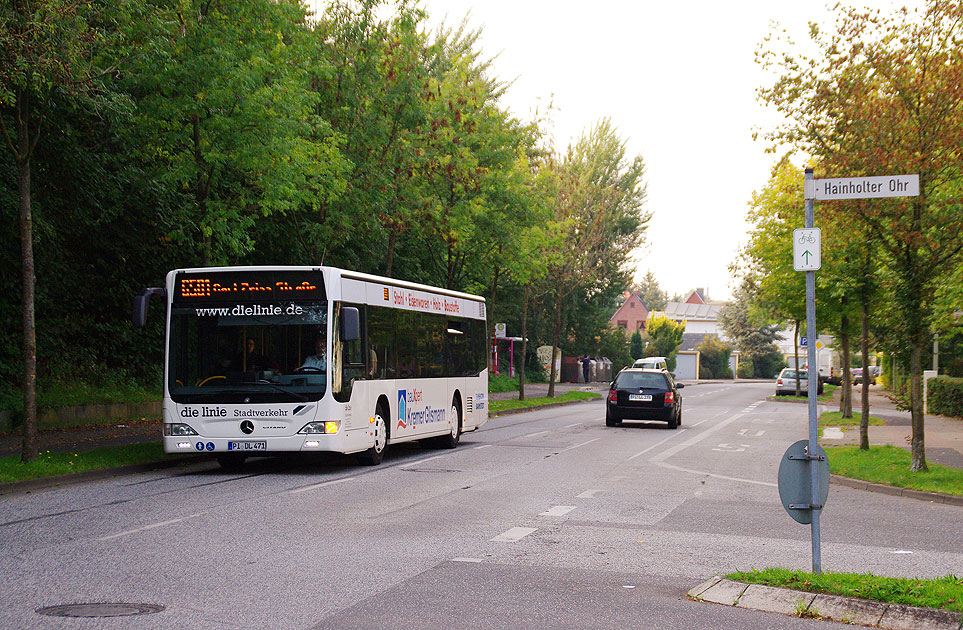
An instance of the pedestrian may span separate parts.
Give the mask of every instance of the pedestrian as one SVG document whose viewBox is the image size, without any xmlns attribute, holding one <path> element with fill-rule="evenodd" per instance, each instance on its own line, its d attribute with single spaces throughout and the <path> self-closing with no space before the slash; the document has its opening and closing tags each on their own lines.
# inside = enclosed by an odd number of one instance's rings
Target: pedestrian
<svg viewBox="0 0 963 630">
<path fill-rule="evenodd" d="M 587 383 L 590 381 L 590 365 L 591 361 L 590 357 L 586 353 L 581 359 L 583 378 L 584 382 Z"/>
</svg>

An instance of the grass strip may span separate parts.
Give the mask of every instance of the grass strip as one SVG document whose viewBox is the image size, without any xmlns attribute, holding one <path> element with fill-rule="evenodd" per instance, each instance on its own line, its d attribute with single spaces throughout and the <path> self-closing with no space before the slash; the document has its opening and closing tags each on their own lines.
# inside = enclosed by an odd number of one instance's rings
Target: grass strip
<svg viewBox="0 0 963 630">
<path fill-rule="evenodd" d="M 845 477 L 916 490 L 963 496 L 963 470 L 956 468 L 929 463 L 927 472 L 914 472 L 910 470 L 912 460 L 911 455 L 907 450 L 889 445 L 884 445 L 862 450 L 856 447 L 831 447 L 826 449 L 831 472 Z"/>
<path fill-rule="evenodd" d="M 835 411 L 822 413 L 819 418 L 819 426 L 860 426 L 861 418 L 859 413 L 854 413 L 851 418 L 843 418 L 841 412 Z M 880 418 L 870 415 L 869 418 L 869 425 L 883 425 L 886 423 Z"/>
<path fill-rule="evenodd" d="M 162 443 L 158 442 L 99 448 L 87 451 L 80 451 L 63 453 L 46 451 L 41 453 L 36 461 L 27 463 L 22 462 L 19 455 L 0 457 L 0 482 L 9 482 L 64 475 L 84 471 L 99 470 L 160 461 L 172 457 L 164 453 Z"/>
<path fill-rule="evenodd" d="M 492 400 L 490 403 L 490 413 L 498 413 L 504 411 L 517 409 L 532 408 L 552 404 L 566 402 L 581 401 L 601 398 L 601 394 L 594 392 L 587 392 L 574 391 L 553 397 L 545 397 L 527 398 L 523 401 L 515 400 Z"/>
<path fill-rule="evenodd" d="M 797 402 L 802 401 L 808 401 L 808 394 L 804 392 L 800 396 L 790 395 L 777 395 L 770 398 L 769 400 L 774 401 Z M 823 394 L 817 395 L 817 400 L 820 402 L 829 402 L 833 397 L 833 393 L 839 387 L 834 385 L 824 384 Z"/>
<path fill-rule="evenodd" d="M 728 574 L 726 578 L 740 582 L 786 588 L 808 592 L 863 598 L 876 601 L 920 607 L 941 609 L 963 613 L 963 579 L 951 575 L 934 579 L 912 579 L 878 576 L 871 573 L 863 574 L 827 572 L 819 575 L 798 570 L 768 568 L 763 570 L 740 571 Z"/>
</svg>

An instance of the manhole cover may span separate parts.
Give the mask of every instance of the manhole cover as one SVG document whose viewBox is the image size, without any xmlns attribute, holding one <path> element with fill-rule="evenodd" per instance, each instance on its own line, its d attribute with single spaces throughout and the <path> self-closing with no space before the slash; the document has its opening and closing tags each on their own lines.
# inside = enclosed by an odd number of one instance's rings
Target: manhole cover
<svg viewBox="0 0 963 630">
<path fill-rule="evenodd" d="M 82 603 L 44 607 L 37 609 L 37 613 L 49 616 L 72 617 L 89 617 L 93 618 L 127 616 L 150 614 L 164 611 L 165 607 L 160 605 L 136 603 Z"/>
</svg>

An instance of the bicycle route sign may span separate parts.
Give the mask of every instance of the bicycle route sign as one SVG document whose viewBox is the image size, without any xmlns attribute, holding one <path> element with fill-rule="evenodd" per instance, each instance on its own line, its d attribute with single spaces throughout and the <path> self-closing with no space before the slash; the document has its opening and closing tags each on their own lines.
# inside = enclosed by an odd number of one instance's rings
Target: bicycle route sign
<svg viewBox="0 0 963 630">
<path fill-rule="evenodd" d="M 821 265 L 821 236 L 819 228 L 805 228 L 793 230 L 793 248 L 794 270 L 799 271 L 815 271 L 820 269 Z"/>
</svg>

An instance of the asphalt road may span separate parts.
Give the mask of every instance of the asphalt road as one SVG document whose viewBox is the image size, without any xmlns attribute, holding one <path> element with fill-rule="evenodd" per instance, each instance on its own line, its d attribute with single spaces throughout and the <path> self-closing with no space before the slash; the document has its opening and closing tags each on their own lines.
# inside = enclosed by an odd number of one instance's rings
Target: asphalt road
<svg viewBox="0 0 963 630">
<path fill-rule="evenodd" d="M 775 482 L 779 459 L 790 443 L 807 436 L 805 405 L 764 402 L 772 384 L 719 383 L 685 388 L 683 426 L 674 432 L 659 424 L 605 428 L 601 401 L 495 418 L 451 451 L 402 446 L 390 449 L 382 466 L 364 469 L 348 457 L 324 456 L 311 460 L 252 460 L 241 473 L 222 473 L 213 462 L 0 498 L 0 628 L 354 628 L 825 628 L 837 625 L 686 600 L 686 591 L 717 573 L 752 567 L 811 568 L 810 529 L 793 521 L 781 507 Z M 958 574 L 963 563 L 963 512 L 961 508 L 833 486 L 822 519 L 823 569 L 925 577 Z M 91 602 L 154 604 L 165 608 L 156 614 L 85 619 L 44 616 L 34 611 L 40 607 Z"/>
</svg>

